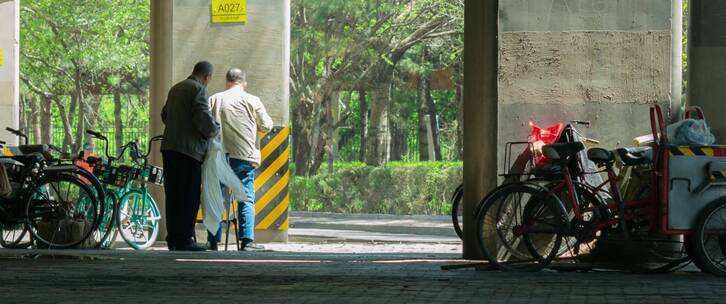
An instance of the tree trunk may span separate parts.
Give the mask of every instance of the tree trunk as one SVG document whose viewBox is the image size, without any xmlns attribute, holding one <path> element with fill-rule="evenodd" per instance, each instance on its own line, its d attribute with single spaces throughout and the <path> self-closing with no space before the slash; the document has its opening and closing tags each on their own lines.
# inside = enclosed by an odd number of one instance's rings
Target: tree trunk
<svg viewBox="0 0 726 304">
<path fill-rule="evenodd" d="M 92 95 L 91 102 L 90 104 L 86 104 L 87 110 L 85 114 L 85 117 L 87 129 L 95 130 L 99 130 L 98 126 L 99 112 L 101 100 L 102 96 L 98 95 Z M 94 139 L 88 134 L 86 134 L 84 143 L 94 144 Z"/>
<path fill-rule="evenodd" d="M 321 100 L 311 101 L 300 101 L 293 114 L 293 146 L 295 150 L 293 154 L 293 159 L 295 163 L 295 175 L 300 176 L 310 176 L 316 174 L 320 166 L 325 154 L 325 137 L 323 133 L 324 129 L 323 122 L 325 119 L 324 111 L 329 98 L 324 96 Z"/>
<path fill-rule="evenodd" d="M 431 83 L 430 77 L 427 77 L 425 84 L 425 95 L 429 117 L 429 122 L 430 126 L 429 128 L 431 135 L 429 144 L 433 146 L 428 149 L 433 149 L 434 155 L 434 159 L 432 160 L 440 161 L 442 160 L 441 149 L 439 139 L 439 132 L 438 115 L 437 111 L 432 94 Z"/>
<path fill-rule="evenodd" d="M 376 88 L 372 88 L 372 98 L 368 136 L 366 154 L 366 164 L 374 166 L 382 166 L 388 161 L 390 153 L 389 107 L 390 95 L 390 86 L 379 82 Z"/>
<path fill-rule="evenodd" d="M 21 94 L 20 96 L 19 111 L 20 116 L 19 119 L 19 129 L 21 130 L 25 130 L 28 126 L 28 118 L 29 116 L 26 109 L 28 108 L 27 104 L 29 98 L 25 95 Z"/>
<path fill-rule="evenodd" d="M 52 99 L 58 109 L 62 124 L 64 133 L 63 147 L 61 148 L 65 151 L 78 152 L 72 149 L 72 124 L 69 117 L 67 110 L 61 99 L 57 97 L 53 97 Z M 69 112 L 73 112 L 72 108 Z"/>
<path fill-rule="evenodd" d="M 69 108 L 67 109 L 68 117 L 68 127 L 71 129 L 79 123 L 80 123 L 80 119 L 76 118 L 77 114 L 79 111 L 79 106 L 78 97 L 75 93 L 71 95 Z M 66 133 L 64 140 L 64 145 L 66 145 L 75 152 L 76 152 L 75 146 L 75 142 L 74 138 L 78 138 L 74 136 L 73 131 L 69 132 L 71 133 Z M 56 101 L 57 106 L 63 102 L 60 99 Z"/>
<path fill-rule="evenodd" d="M 401 161 L 408 152 L 407 138 L 407 134 L 405 126 L 405 122 L 401 121 L 390 121 L 391 137 L 391 150 L 390 161 Z"/>
<path fill-rule="evenodd" d="M 337 139 L 338 131 L 336 127 L 339 120 L 339 114 L 340 92 L 335 90 L 330 97 L 330 102 L 326 112 L 327 116 L 325 125 L 327 126 L 326 150 L 328 156 L 327 167 L 328 174 L 332 174 L 334 171 L 334 164 L 337 152 Z"/>
<path fill-rule="evenodd" d="M 359 157 L 359 161 L 365 162 L 368 133 L 369 115 L 369 108 L 367 99 L 367 95 L 365 90 L 361 89 L 359 92 L 359 113 L 360 121 L 358 130 L 360 135 Z"/>
<path fill-rule="evenodd" d="M 87 111 L 85 102 L 79 98 L 77 106 L 77 110 L 76 117 L 77 117 L 76 128 L 75 140 L 73 146 L 73 151 L 80 151 L 80 149 L 83 145 L 83 141 L 86 127 L 85 113 L 89 111 Z"/>
<path fill-rule="evenodd" d="M 29 136 L 30 143 L 36 143 L 40 140 L 41 136 L 39 125 L 40 112 L 41 112 L 39 105 L 40 103 L 38 98 L 34 97 L 28 100 L 28 105 L 29 115 L 27 125 L 28 130 L 23 130 L 25 134 Z"/>
<path fill-rule="evenodd" d="M 417 87 L 418 109 L 418 141 L 419 161 L 428 161 L 432 160 L 429 154 L 429 136 L 430 121 L 427 97 L 426 96 L 426 82 L 430 81 L 430 76 L 420 76 Z"/>
<path fill-rule="evenodd" d="M 78 112 L 77 111 L 76 136 L 73 151 L 79 151 L 83 145 L 83 140 L 85 132 L 86 121 L 87 119 L 86 115 L 90 110 L 86 101 L 83 90 L 82 81 L 82 75 L 81 71 L 77 62 L 74 62 L 75 67 L 74 84 L 75 95 L 77 104 Z"/>
<path fill-rule="evenodd" d="M 456 86 L 456 92 L 457 116 L 456 144 L 456 156 L 458 160 L 463 160 L 463 138 L 464 122 L 463 115 L 464 117 L 463 100 L 463 85 L 459 83 Z"/>
<path fill-rule="evenodd" d="M 40 126 L 39 130 L 40 134 L 40 142 L 43 144 L 52 144 L 53 140 L 52 113 L 52 99 L 49 97 L 44 97 L 43 99 L 40 120 Z"/>
<path fill-rule="evenodd" d="M 123 126 L 122 113 L 122 104 L 121 95 L 119 91 L 115 89 L 113 98 L 114 102 L 114 130 L 117 155 L 120 151 L 120 147 L 124 146 Z"/>
</svg>

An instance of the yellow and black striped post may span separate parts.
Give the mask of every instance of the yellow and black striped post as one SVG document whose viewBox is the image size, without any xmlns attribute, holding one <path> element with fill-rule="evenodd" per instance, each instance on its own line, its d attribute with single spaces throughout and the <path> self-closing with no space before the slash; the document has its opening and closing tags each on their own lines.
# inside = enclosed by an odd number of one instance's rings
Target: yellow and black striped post
<svg viewBox="0 0 726 304">
<path fill-rule="evenodd" d="M 289 205 L 289 165 L 290 151 L 289 138 L 290 132 L 288 127 L 276 127 L 267 134 L 260 133 L 261 163 L 255 173 L 255 202 L 256 216 L 255 233 L 257 242 L 287 241 L 287 232 L 289 225 L 288 213 Z M 198 223 L 204 220 L 200 208 L 197 218 Z"/>
<path fill-rule="evenodd" d="M 288 214 L 289 204 L 289 162 L 290 156 L 289 129 L 285 127 L 277 127 L 261 138 L 261 150 L 262 162 L 255 172 L 256 222 L 256 230 L 262 231 L 261 235 L 278 241 L 283 233 L 285 239 L 289 224 Z"/>
</svg>

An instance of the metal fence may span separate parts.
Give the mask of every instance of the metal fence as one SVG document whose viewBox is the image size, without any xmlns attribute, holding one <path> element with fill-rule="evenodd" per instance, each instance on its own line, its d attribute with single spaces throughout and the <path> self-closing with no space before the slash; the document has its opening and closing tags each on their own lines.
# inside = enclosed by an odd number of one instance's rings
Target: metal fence
<svg viewBox="0 0 726 304">
<path fill-rule="evenodd" d="M 122 136 L 124 144 L 129 142 L 138 140 L 142 149 L 146 149 L 147 144 L 149 137 L 148 126 L 141 127 L 125 128 L 124 127 Z M 101 128 L 98 131 L 105 135 L 109 140 L 109 152 L 115 155 L 117 147 L 115 137 L 116 139 L 116 130 L 112 128 L 105 129 Z M 51 143 L 57 146 L 61 146 L 63 144 L 65 136 L 64 131 L 62 127 L 53 127 L 52 134 Z M 104 154 L 104 146 L 102 141 L 96 140 L 93 142 L 94 150 L 97 154 Z M 29 132 L 29 143 L 35 143 L 40 142 L 40 139 L 36 139 L 33 132 Z M 79 152 L 77 151 L 68 151 L 71 152 Z M 75 131 L 73 135 L 75 137 Z"/>
</svg>

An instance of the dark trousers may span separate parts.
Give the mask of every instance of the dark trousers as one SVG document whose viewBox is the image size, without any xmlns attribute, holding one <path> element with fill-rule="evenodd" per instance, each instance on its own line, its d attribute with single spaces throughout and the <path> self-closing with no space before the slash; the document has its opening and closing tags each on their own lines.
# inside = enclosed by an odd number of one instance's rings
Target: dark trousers
<svg viewBox="0 0 726 304">
<path fill-rule="evenodd" d="M 177 152 L 171 151 L 162 151 L 164 170 L 164 187 L 166 198 L 166 219 L 167 235 L 166 240 L 169 247 L 184 246 L 193 244 L 193 238 L 195 235 L 195 228 L 196 218 L 200 205 L 201 179 L 201 169 L 202 163 L 193 158 Z"/>
</svg>

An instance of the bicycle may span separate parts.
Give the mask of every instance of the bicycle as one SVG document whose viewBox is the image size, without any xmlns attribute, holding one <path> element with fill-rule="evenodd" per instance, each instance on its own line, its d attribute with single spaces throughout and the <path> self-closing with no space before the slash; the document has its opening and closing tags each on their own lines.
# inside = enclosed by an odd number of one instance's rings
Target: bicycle
<svg viewBox="0 0 726 304">
<path fill-rule="evenodd" d="M 575 126 L 580 125 L 588 127 L 592 124 L 588 121 L 576 120 L 571 120 L 566 124 L 559 123 L 547 128 L 541 128 L 529 121 L 529 124 L 532 129 L 532 133 L 528 141 L 524 142 L 513 142 L 507 143 L 506 147 L 504 165 L 505 171 L 502 175 L 505 179 L 503 184 L 519 181 L 523 178 L 531 181 L 546 182 L 547 179 L 537 175 L 533 178 L 524 173 L 531 172 L 534 168 L 542 159 L 537 153 L 533 142 L 540 141 L 545 143 L 560 142 L 570 142 L 580 140 L 595 144 L 600 143 L 596 140 L 585 137 Z M 463 240 L 463 182 L 455 190 L 451 198 L 452 205 L 451 212 L 452 223 L 458 237 Z M 526 145 L 526 147 L 512 163 L 511 156 L 513 147 L 519 145 Z M 479 206 L 473 209 L 478 210 Z"/>
<path fill-rule="evenodd" d="M 726 185 L 722 180 L 699 176 L 699 171 L 683 165 L 691 163 L 718 166 L 726 151 L 726 147 L 700 147 L 716 153 L 691 159 L 674 156 L 665 136 L 665 125 L 661 109 L 655 105 L 651 109 L 651 125 L 654 141 L 652 147 L 638 148 L 622 148 L 611 151 L 600 148 L 592 148 L 587 151 L 588 157 L 602 169 L 595 172 L 578 171 L 575 162 L 577 154 L 585 150 L 583 143 L 559 143 L 543 146 L 543 153 L 560 168 L 557 178 L 550 185 L 544 186 L 527 183 L 516 183 L 496 189 L 485 198 L 477 215 L 477 228 L 480 248 L 490 263 L 504 270 L 536 271 L 548 266 L 560 250 L 565 238 L 575 239 L 575 244 L 566 244 L 571 259 L 577 259 L 582 253 L 592 253 L 593 245 L 605 238 L 618 241 L 644 241 L 649 243 L 670 242 L 669 236 L 686 236 L 686 242 L 681 244 L 684 248 L 671 253 L 665 265 L 654 270 L 669 270 L 690 260 L 689 255 L 694 253 L 694 263 L 704 271 L 726 276 L 726 247 L 717 244 L 726 244 L 726 225 L 713 214 L 726 209 L 726 197 L 712 202 L 680 202 L 672 200 L 686 190 L 689 195 L 702 195 L 707 188 Z M 625 168 L 652 166 L 650 181 L 646 191 L 635 197 L 623 198 L 620 183 L 622 178 L 615 173 L 614 166 L 617 161 Z M 594 186 L 576 180 L 580 175 L 607 174 L 607 180 Z M 691 189 L 691 180 L 704 180 L 699 188 Z M 706 245 L 707 239 L 716 240 L 716 250 Z M 674 184 L 682 179 L 688 182 L 679 189 Z M 687 204 L 688 210 L 676 208 L 679 204 Z M 679 177 L 684 174 L 692 174 L 689 178 Z M 690 221 L 696 214 L 699 219 Z M 713 256 L 722 257 L 717 261 Z M 711 192 L 711 197 L 719 192 Z"/>
<path fill-rule="evenodd" d="M 75 167 L 51 165 L 41 153 L 41 149 L 21 155 L 5 155 L 8 147 L 2 146 L 4 154 L 0 158 L 4 170 L 10 170 L 9 179 L 13 188 L 10 194 L 0 198 L 0 227 L 3 231 L 3 248 L 24 248 L 34 241 L 39 247 L 54 248 L 70 248 L 85 241 L 97 225 L 97 204 L 93 203 L 96 198 L 92 189 L 74 175 Z M 86 198 L 90 199 L 92 203 L 83 205 L 78 202 Z M 12 230 L 12 237 L 8 238 L 7 228 Z M 32 240 L 27 241 L 25 236 L 29 232 Z"/>
<path fill-rule="evenodd" d="M 3 155 L 8 156 L 13 156 L 33 154 L 42 156 L 42 160 L 46 166 L 53 166 L 65 168 L 65 173 L 73 175 L 91 187 L 95 200 L 91 201 L 105 201 L 105 193 L 101 184 L 94 175 L 74 165 L 74 160 L 66 153 L 56 146 L 47 144 L 31 145 L 30 146 L 28 136 L 19 130 L 8 127 L 5 130 L 21 139 L 24 144 L 13 147 L 7 146 L 2 149 Z M 15 227 L 4 227 L 0 246 L 7 248 L 11 248 L 20 249 L 30 247 L 31 241 L 19 242 L 18 240 L 23 239 L 27 232 L 24 229 L 24 225 L 19 225 Z M 103 209 L 97 208 L 99 213 L 96 218 L 103 218 Z M 54 154 L 60 156 L 55 158 Z"/>
<path fill-rule="evenodd" d="M 158 236 L 158 227 L 161 216 L 160 211 L 154 199 L 148 192 L 147 186 L 149 182 L 159 185 L 163 184 L 163 169 L 148 165 L 148 159 L 153 143 L 162 139 L 160 135 L 149 140 L 147 152 L 142 155 L 136 142 L 130 142 L 123 146 L 118 156 L 112 158 L 108 150 L 108 139 L 100 133 L 88 130 L 87 134 L 104 141 L 107 160 L 91 159 L 87 162 L 94 168 L 94 174 L 98 175 L 105 184 L 108 192 L 112 194 L 113 199 L 106 202 L 106 209 L 110 210 L 111 215 L 103 220 L 99 230 L 103 235 L 102 242 L 104 247 L 110 247 L 115 239 L 118 233 L 127 244 L 136 250 L 145 249 L 152 246 Z M 113 166 L 114 162 L 122 158 L 127 148 L 129 150 L 133 166 Z"/>
</svg>

